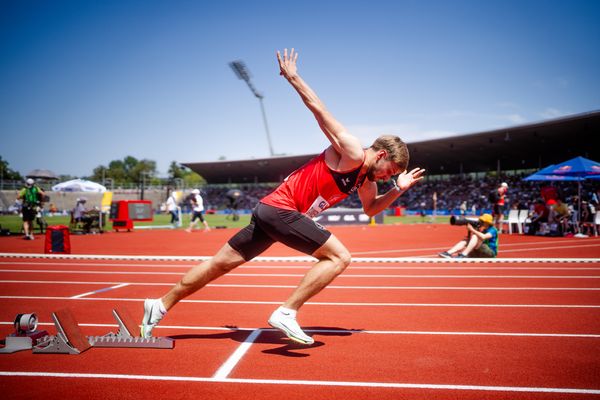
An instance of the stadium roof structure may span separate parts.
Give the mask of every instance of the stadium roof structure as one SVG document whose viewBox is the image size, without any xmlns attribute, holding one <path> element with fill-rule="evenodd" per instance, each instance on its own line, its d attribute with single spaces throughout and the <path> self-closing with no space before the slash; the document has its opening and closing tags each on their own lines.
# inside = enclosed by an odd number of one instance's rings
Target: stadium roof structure
<svg viewBox="0 0 600 400">
<path fill-rule="evenodd" d="M 411 158 L 409 167 L 418 166 L 426 169 L 429 175 L 452 174 L 529 169 L 539 169 L 577 156 L 581 156 L 594 160 L 600 159 L 600 146 L 594 145 L 600 132 L 600 111 L 594 111 L 541 122 L 483 132 L 425 141 L 408 143 Z M 292 156 L 280 156 L 258 159 L 182 163 L 187 167 L 201 175 L 211 184 L 226 183 L 249 183 L 280 182 L 290 173 L 317 154 Z"/>
</svg>

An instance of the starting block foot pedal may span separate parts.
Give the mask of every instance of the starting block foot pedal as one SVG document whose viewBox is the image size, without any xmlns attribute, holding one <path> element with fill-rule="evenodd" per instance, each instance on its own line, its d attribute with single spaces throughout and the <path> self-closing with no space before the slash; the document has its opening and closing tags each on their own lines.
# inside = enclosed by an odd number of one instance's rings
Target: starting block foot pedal
<svg viewBox="0 0 600 400">
<path fill-rule="evenodd" d="M 33 353 L 44 353 L 79 354 L 85 351 L 91 347 L 89 342 L 82 332 L 71 311 L 67 309 L 63 309 L 51 314 L 57 331 L 57 336 L 47 336 L 39 340 L 37 345 L 33 347 Z"/>
<path fill-rule="evenodd" d="M 123 348 L 150 348 L 173 349 L 175 340 L 165 337 L 159 337 L 143 338 L 136 335 L 140 330 L 138 325 L 127 310 L 123 309 L 113 309 L 112 313 L 117 322 L 119 329 L 117 333 L 112 333 L 102 336 L 93 336 L 87 337 L 91 346 L 96 347 Z"/>
</svg>

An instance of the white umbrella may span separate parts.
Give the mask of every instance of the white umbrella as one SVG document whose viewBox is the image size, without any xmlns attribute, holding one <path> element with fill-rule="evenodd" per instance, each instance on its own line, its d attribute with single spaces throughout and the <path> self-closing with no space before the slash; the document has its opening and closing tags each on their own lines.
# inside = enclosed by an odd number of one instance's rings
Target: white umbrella
<svg viewBox="0 0 600 400">
<path fill-rule="evenodd" d="M 53 186 L 52 189 L 53 191 L 74 192 L 97 192 L 101 193 L 106 191 L 106 188 L 102 185 L 92 181 L 80 179 L 75 179 L 69 181 L 63 182 Z"/>
</svg>

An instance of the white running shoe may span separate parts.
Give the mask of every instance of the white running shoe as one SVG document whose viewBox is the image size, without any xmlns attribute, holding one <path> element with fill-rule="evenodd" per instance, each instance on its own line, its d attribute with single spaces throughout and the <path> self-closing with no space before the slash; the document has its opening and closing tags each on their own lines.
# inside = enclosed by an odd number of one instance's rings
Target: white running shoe
<svg viewBox="0 0 600 400">
<path fill-rule="evenodd" d="M 152 337 L 152 331 L 155 326 L 159 323 L 166 313 L 166 309 L 164 312 L 160 309 L 160 299 L 146 299 L 144 302 L 144 314 L 142 323 L 141 328 L 141 337 L 146 338 Z"/>
<path fill-rule="evenodd" d="M 310 345 L 314 343 L 314 339 L 304 333 L 297 323 L 295 316 L 291 313 L 287 313 L 278 308 L 278 309 L 274 311 L 268 321 L 269 325 L 281 331 L 292 340 L 301 344 Z"/>
</svg>

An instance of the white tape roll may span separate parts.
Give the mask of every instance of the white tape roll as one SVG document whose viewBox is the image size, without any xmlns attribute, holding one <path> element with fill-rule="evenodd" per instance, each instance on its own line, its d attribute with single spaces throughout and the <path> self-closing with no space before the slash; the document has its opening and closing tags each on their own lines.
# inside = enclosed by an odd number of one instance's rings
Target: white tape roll
<svg viewBox="0 0 600 400">
<path fill-rule="evenodd" d="M 38 319 L 35 313 L 29 314 L 18 314 L 14 324 L 17 331 L 25 333 L 26 332 L 32 332 L 36 330 L 38 323 Z"/>
</svg>

